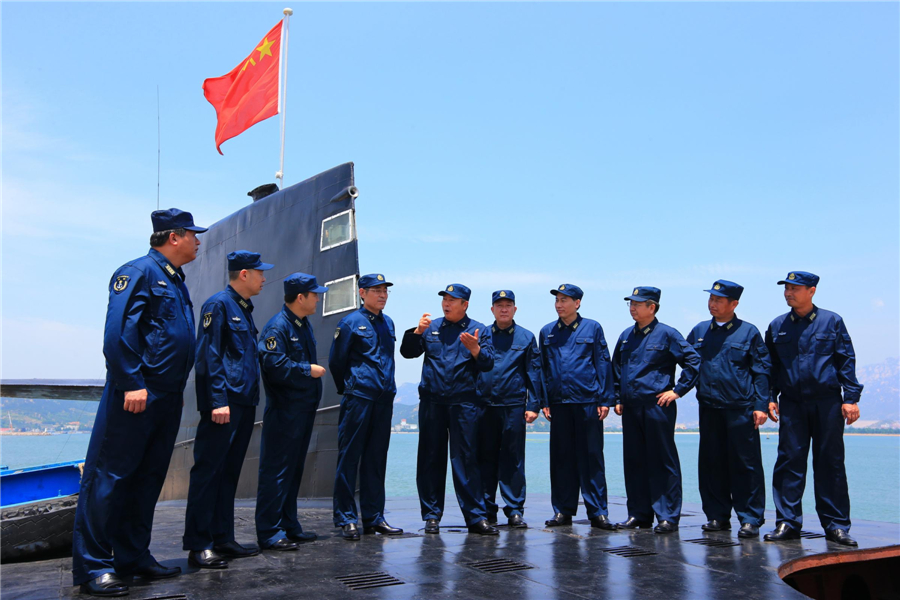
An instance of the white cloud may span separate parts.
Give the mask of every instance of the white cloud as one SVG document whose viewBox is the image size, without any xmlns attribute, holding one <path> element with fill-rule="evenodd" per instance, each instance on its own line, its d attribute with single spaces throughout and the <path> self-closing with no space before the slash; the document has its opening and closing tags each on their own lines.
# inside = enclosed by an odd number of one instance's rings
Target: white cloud
<svg viewBox="0 0 900 600">
<path fill-rule="evenodd" d="M 872 301 L 872 306 L 877 309 L 884 308 L 885 304 L 884 300 L 880 298 L 874 298 Z"/>
</svg>

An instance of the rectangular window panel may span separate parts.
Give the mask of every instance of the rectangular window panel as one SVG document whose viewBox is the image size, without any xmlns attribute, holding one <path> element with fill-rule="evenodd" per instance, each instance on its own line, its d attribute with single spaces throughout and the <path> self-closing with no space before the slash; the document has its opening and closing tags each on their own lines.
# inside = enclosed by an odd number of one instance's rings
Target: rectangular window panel
<svg viewBox="0 0 900 600">
<path fill-rule="evenodd" d="M 356 309 L 358 307 L 357 302 L 358 295 L 357 290 L 357 280 L 355 275 L 324 283 L 328 290 L 324 295 L 323 306 L 323 316 L 327 316 L 333 314 Z"/>
<path fill-rule="evenodd" d="M 348 210 L 327 218 L 323 220 L 321 237 L 320 250 L 322 251 L 351 242 L 355 239 L 355 227 L 353 210 Z"/>
</svg>

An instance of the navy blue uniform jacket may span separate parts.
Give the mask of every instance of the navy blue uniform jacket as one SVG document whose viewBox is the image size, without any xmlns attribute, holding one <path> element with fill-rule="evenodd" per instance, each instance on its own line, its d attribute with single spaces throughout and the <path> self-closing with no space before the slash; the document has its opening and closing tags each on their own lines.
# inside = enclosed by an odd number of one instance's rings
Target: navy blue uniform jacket
<svg viewBox="0 0 900 600">
<path fill-rule="evenodd" d="M 382 403 L 392 404 L 396 392 L 394 351 L 396 337 L 393 321 L 383 313 L 376 315 L 361 306 L 358 311 L 349 314 L 342 319 L 337 327 L 329 358 L 329 367 L 339 394 Z"/>
<path fill-rule="evenodd" d="M 269 406 L 282 407 L 300 407 L 300 410 L 315 410 L 321 398 L 323 386 L 321 378 L 312 378 L 310 364 L 317 364 L 316 345 L 314 334 L 307 318 L 300 318 L 293 314 L 287 306 L 283 306 L 282 310 L 270 319 L 259 336 L 258 350 L 263 382 Z"/>
<path fill-rule="evenodd" d="M 579 404 L 596 403 L 601 406 L 612 406 L 614 402 L 612 375 L 609 352 L 602 328 L 598 322 L 578 316 L 568 327 L 560 320 L 549 323 L 541 329 L 540 337 L 543 378 L 547 403 L 575 403 Z"/>
<path fill-rule="evenodd" d="M 494 406 L 525 406 L 527 411 L 537 412 L 542 406 L 541 358 L 535 336 L 529 331 L 513 322 L 507 330 L 499 328 L 495 322 L 491 327 L 494 350 L 494 365 L 493 370 L 479 374 L 478 384 L 481 397 Z"/>
<path fill-rule="evenodd" d="M 256 406 L 259 401 L 259 368 L 257 356 L 257 331 L 251 314 L 254 307 L 250 301 L 243 298 L 229 285 L 226 289 L 211 296 L 204 304 L 201 310 L 197 336 L 197 353 L 195 377 L 198 411 L 207 411 L 232 405 Z"/>
<path fill-rule="evenodd" d="M 615 377 L 617 403 L 626 403 L 633 401 L 655 400 L 657 394 L 672 390 L 681 397 L 693 388 L 697 380 L 701 363 L 700 357 L 677 330 L 654 319 L 652 323 L 642 329 L 635 325 L 627 329 L 620 335 L 614 352 L 613 365 Z M 681 365 L 682 371 L 677 384 L 675 382 L 675 365 Z"/>
<path fill-rule="evenodd" d="M 798 399 L 802 397 L 839 397 L 843 388 L 843 403 L 854 403 L 859 401 L 863 387 L 855 376 L 855 355 L 850 336 L 841 317 L 835 313 L 814 306 L 812 311 L 803 318 L 796 316 L 792 311 L 773 320 L 766 333 L 765 342 L 769 349 L 773 363 L 771 381 L 771 401 L 777 402 L 780 394 L 783 398 Z"/>
<path fill-rule="evenodd" d="M 401 344 L 401 355 L 406 358 L 415 358 L 424 354 L 422 377 L 419 387 L 420 399 L 443 404 L 456 404 L 481 401 L 477 389 L 477 373 L 490 371 L 494 365 L 494 353 L 491 332 L 483 323 L 472 320 L 467 315 L 455 324 L 442 317 L 433 320 L 423 335 L 415 335 L 415 327 L 406 331 Z M 478 329 L 480 352 L 476 360 L 460 341 L 459 336 L 464 332 L 474 335 Z"/>
<path fill-rule="evenodd" d="M 109 286 L 109 301 L 105 327 L 103 352 L 106 359 L 108 377 L 119 391 L 133 391 L 149 388 L 169 392 L 182 392 L 194 363 L 195 347 L 193 309 L 188 291 L 183 282 L 184 274 L 180 268 L 176 268 L 157 250 L 151 248 L 148 254 L 123 265 L 112 276 Z"/>
<path fill-rule="evenodd" d="M 692 345 L 702 359 L 697 387 L 697 397 L 700 405 L 712 408 L 740 408 L 751 407 L 756 411 L 767 412 L 769 396 L 769 374 L 771 367 L 771 360 L 762 336 L 755 326 L 736 317 L 721 327 L 713 320 L 700 322 L 688 335 L 687 342 Z"/>
</svg>

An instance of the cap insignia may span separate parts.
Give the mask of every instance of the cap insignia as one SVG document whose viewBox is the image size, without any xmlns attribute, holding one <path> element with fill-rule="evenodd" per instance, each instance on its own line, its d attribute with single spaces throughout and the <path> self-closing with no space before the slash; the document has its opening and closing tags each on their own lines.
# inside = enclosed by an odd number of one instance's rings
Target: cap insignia
<svg viewBox="0 0 900 600">
<path fill-rule="evenodd" d="M 790 273 L 788 277 L 789 280 L 795 280 L 796 278 L 795 274 L 794 273 Z"/>
<path fill-rule="evenodd" d="M 719 290 L 721 289 L 721 285 L 717 283 L 714 286 L 714 290 Z"/>
<path fill-rule="evenodd" d="M 275 337 L 274 336 L 266 339 L 266 348 L 271 351 L 276 349 L 277 345 L 277 342 Z"/>
<path fill-rule="evenodd" d="M 383 281 L 384 279 L 384 278 L 381 274 L 377 275 L 377 280 L 379 281 Z"/>
<path fill-rule="evenodd" d="M 454 287 L 451 285 L 447 287 L 446 291 L 451 292 L 454 290 Z"/>
<path fill-rule="evenodd" d="M 208 312 L 210 313 L 205 313 L 203 316 L 203 327 L 204 329 L 208 328 L 212 321 L 212 312 Z"/>
<path fill-rule="evenodd" d="M 506 293 L 505 291 L 501 291 L 499 294 L 499 297 L 506 297 Z"/>
<path fill-rule="evenodd" d="M 564 284 L 562 285 L 558 288 L 560 291 L 565 290 L 565 286 L 566 287 Z"/>
<path fill-rule="evenodd" d="M 113 285 L 113 289 L 117 294 L 123 292 L 127 287 L 131 276 L 123 275 L 117 277 L 115 282 Z"/>
<path fill-rule="evenodd" d="M 638 295 L 639 291 L 636 287 L 633 291 L 633 295 Z"/>
</svg>

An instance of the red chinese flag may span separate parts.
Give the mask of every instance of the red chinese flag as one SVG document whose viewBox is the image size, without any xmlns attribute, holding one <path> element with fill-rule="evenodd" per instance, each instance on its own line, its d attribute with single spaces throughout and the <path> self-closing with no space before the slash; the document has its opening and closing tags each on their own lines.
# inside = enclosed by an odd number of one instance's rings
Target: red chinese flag
<svg viewBox="0 0 900 600">
<path fill-rule="evenodd" d="M 222 154 L 220 147 L 223 142 L 238 135 L 253 125 L 279 113 L 279 82 L 282 21 L 271 29 L 250 55 L 229 73 L 221 77 L 206 79 L 203 84 L 204 95 L 217 111 L 217 126 L 215 134 L 216 149 Z"/>
</svg>

